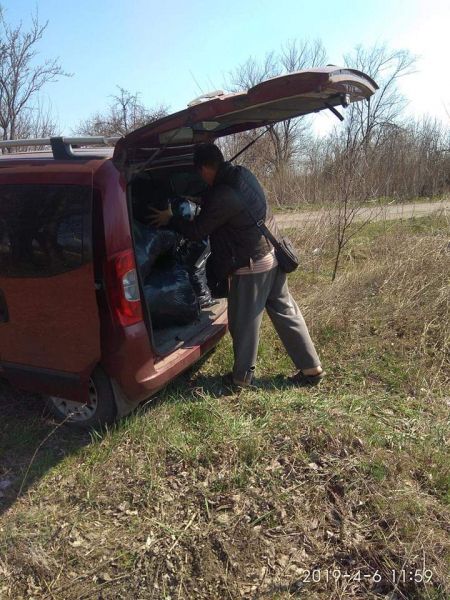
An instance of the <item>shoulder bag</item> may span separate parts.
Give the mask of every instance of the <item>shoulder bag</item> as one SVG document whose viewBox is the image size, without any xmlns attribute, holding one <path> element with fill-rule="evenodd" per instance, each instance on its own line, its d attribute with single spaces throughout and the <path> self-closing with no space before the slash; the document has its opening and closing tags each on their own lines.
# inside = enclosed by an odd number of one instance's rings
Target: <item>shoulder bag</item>
<svg viewBox="0 0 450 600">
<path fill-rule="evenodd" d="M 258 221 L 254 218 L 251 212 L 247 208 L 247 211 L 261 232 L 265 237 L 274 246 L 275 254 L 280 269 L 286 273 L 290 273 L 296 270 L 299 265 L 299 260 L 293 245 L 289 238 L 281 236 L 279 240 L 273 235 L 265 224 L 264 220 L 262 219 Z"/>
</svg>

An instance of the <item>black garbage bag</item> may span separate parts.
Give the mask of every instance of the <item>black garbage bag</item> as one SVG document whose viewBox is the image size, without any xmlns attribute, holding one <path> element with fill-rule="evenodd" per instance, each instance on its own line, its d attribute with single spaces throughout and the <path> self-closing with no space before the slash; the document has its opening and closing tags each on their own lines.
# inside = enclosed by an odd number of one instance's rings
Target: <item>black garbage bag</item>
<svg viewBox="0 0 450 600">
<path fill-rule="evenodd" d="M 211 291 L 208 285 L 206 277 L 206 271 L 204 264 L 202 268 L 195 268 L 188 272 L 190 277 L 190 280 L 199 301 L 201 308 L 205 308 L 215 303 L 212 298 Z"/>
<path fill-rule="evenodd" d="M 220 275 L 219 276 L 214 264 L 212 261 L 208 261 L 206 265 L 206 275 L 208 283 L 209 288 L 211 291 L 211 295 L 213 299 L 227 298 L 229 293 L 229 284 L 228 277 Z"/>
<path fill-rule="evenodd" d="M 207 282 L 206 271 L 206 262 L 211 253 L 210 248 L 209 240 L 204 240 L 197 242 L 184 241 L 178 248 L 176 255 L 178 262 L 184 266 L 189 274 L 191 283 L 198 298 L 201 307 L 205 307 L 212 304 L 211 292 Z"/>
<path fill-rule="evenodd" d="M 195 204 L 191 202 L 184 197 L 180 196 L 169 198 L 169 201 L 173 215 L 178 217 L 182 217 L 188 220 L 192 220 L 196 213 L 197 208 Z"/>
<path fill-rule="evenodd" d="M 153 266 L 160 257 L 165 256 L 173 256 L 175 251 L 177 239 L 177 235 L 174 231 L 166 229 L 159 229 L 143 225 L 135 221 L 133 229 L 135 244 L 135 253 L 142 277 L 145 281 Z"/>
<path fill-rule="evenodd" d="M 211 253 L 208 239 L 197 242 L 193 242 L 185 240 L 180 245 L 177 250 L 177 259 L 188 271 L 191 283 L 198 298 L 201 307 L 206 307 L 214 304 L 207 281 L 206 274 L 206 262 Z M 181 197 L 175 197 L 170 199 L 171 208 L 174 215 L 182 217 L 188 220 L 194 218 L 196 211 L 196 206 L 185 198 Z"/>
<path fill-rule="evenodd" d="M 154 268 L 146 280 L 144 287 L 144 295 L 149 308 L 153 327 L 157 329 L 177 325 L 187 325 L 199 317 L 200 311 L 199 302 L 191 284 L 187 271 L 180 265 L 176 264 L 170 268 Z"/>
</svg>

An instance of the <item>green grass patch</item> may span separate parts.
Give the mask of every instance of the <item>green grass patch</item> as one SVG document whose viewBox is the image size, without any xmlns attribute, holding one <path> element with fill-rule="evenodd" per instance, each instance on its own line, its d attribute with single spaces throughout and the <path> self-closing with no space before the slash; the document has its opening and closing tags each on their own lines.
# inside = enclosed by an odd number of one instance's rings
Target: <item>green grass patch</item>
<svg viewBox="0 0 450 600">
<path fill-rule="evenodd" d="M 306 570 L 380 572 L 383 580 L 377 585 L 364 578 L 349 589 L 345 579 L 315 582 L 306 589 L 308 598 L 445 598 L 448 594 L 450 468 L 448 458 L 448 432 L 450 417 L 447 352 L 449 332 L 442 318 L 448 298 L 444 280 L 446 219 L 428 217 L 403 223 L 373 224 L 354 235 L 340 277 L 331 285 L 328 275 L 333 256 L 331 244 L 290 277 L 290 286 L 305 315 L 328 375 L 320 387 L 308 390 L 289 387 L 284 377 L 294 369 L 267 318 L 263 322 L 258 368 L 258 389 L 235 394 L 223 392 L 219 377 L 233 365 L 230 338 L 224 339 L 210 358 L 163 390 L 156 399 L 105 432 L 84 436 L 61 427 L 51 434 L 54 425 L 37 406 L 18 401 L 17 408 L 6 411 L 2 425 L 0 479 L 14 481 L 0 495 L 0 598 L 200 598 L 293 598 Z M 433 576 L 427 585 L 393 584 L 388 574 L 406 567 L 431 569 Z"/>
</svg>

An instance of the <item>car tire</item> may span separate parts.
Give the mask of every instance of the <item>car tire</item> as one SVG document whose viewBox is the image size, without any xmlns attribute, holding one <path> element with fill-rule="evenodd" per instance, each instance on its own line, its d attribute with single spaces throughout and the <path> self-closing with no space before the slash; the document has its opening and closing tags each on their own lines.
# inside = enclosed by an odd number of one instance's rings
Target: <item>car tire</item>
<svg viewBox="0 0 450 600">
<path fill-rule="evenodd" d="M 54 396 L 49 397 L 47 403 L 47 407 L 50 413 L 59 421 L 63 421 L 73 427 L 88 429 L 99 427 L 112 424 L 115 420 L 117 416 L 117 409 L 111 384 L 109 378 L 100 367 L 97 367 L 91 375 L 89 379 L 89 400 L 85 405 Z"/>
</svg>

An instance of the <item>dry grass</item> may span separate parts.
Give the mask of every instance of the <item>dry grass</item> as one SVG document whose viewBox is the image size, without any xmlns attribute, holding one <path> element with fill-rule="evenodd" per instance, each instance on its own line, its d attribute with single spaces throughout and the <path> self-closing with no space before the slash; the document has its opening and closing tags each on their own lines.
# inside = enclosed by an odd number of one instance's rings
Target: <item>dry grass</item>
<svg viewBox="0 0 450 600">
<path fill-rule="evenodd" d="M 413 220 L 409 227 L 386 223 L 372 224 L 368 232 L 364 231 L 352 241 L 345 253 L 347 267 L 336 282 L 329 286 L 319 285 L 316 293 L 309 294 L 308 303 L 321 327 L 339 329 L 349 340 L 349 352 L 354 355 L 364 344 L 371 347 L 380 345 L 400 358 L 405 357 L 405 377 L 414 389 L 426 388 L 430 392 L 448 385 L 450 329 L 450 292 L 448 272 L 450 249 L 447 230 L 433 225 L 433 219 L 419 220 L 416 227 Z M 333 245 L 331 237 L 322 235 L 322 252 L 317 256 L 310 252 L 306 266 L 310 272 L 317 273 L 316 281 L 329 272 Z M 424 222 L 429 224 L 428 235 L 423 235 Z M 314 247 L 316 240 L 310 239 L 308 245 Z"/>
<path fill-rule="evenodd" d="M 303 250 L 304 269 L 290 280 L 306 315 L 330 377 L 319 390 L 300 391 L 287 387 L 278 373 L 291 368 L 269 324 L 265 322 L 259 362 L 260 388 L 237 396 L 222 396 L 219 376 L 231 362 L 229 339 L 222 342 L 214 355 L 194 374 L 179 381 L 161 395 L 161 401 L 120 423 L 115 429 L 88 441 L 59 430 L 39 452 L 48 452 L 22 497 L 15 500 L 0 521 L 0 598 L 92 599 L 96 598 L 189 599 L 338 599 L 443 600 L 449 594 L 449 472 L 448 449 L 449 400 L 448 377 L 448 224 L 441 219 L 424 219 L 406 224 L 378 224 L 357 235 L 347 250 L 345 269 L 331 286 L 332 238 L 322 225 L 297 238 Z M 17 491 L 29 456 L 52 425 L 35 411 L 27 443 L 16 435 L 1 446 L 8 468 L 4 475 L 17 478 Z M 429 580 L 426 585 L 409 580 L 416 570 Z"/>
</svg>

